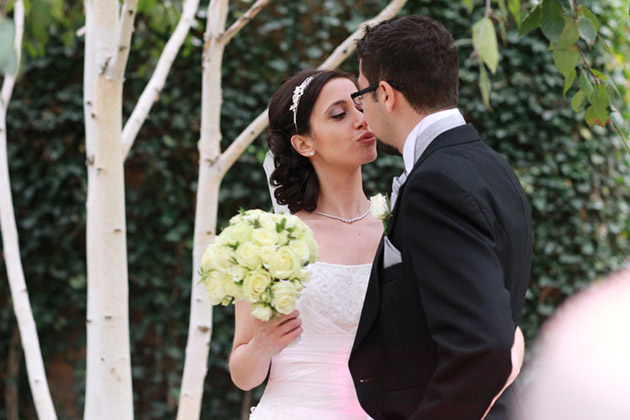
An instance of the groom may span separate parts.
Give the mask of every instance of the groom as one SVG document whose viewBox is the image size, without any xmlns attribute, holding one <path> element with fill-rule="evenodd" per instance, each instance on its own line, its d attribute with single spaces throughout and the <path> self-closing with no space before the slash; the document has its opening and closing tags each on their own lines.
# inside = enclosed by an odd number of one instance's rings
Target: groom
<svg viewBox="0 0 630 420">
<path fill-rule="evenodd" d="M 393 214 L 376 256 L 356 337 L 349 361 L 349 365 L 361 405 L 373 419 L 451 420 L 480 420 L 504 385 L 512 369 L 510 354 L 529 279 L 532 254 L 530 208 L 518 179 L 506 161 L 482 142 L 474 127 L 466 123 L 458 110 L 458 57 L 452 36 L 443 26 L 427 17 L 415 15 L 387 20 L 369 29 L 357 45 L 360 62 L 359 91 L 352 95 L 376 136 L 402 153 L 406 172 L 394 181 L 392 197 Z M 509 387 L 486 418 L 506 420 L 506 402 L 513 393 Z"/>
</svg>

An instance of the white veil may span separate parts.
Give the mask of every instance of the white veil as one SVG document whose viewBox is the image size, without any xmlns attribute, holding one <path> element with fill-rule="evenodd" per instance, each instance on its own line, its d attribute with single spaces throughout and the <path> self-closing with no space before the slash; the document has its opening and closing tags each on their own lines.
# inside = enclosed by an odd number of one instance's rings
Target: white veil
<svg viewBox="0 0 630 420">
<path fill-rule="evenodd" d="M 263 163 L 263 167 L 265 171 L 271 200 L 273 205 L 274 213 L 289 213 L 289 208 L 285 205 L 280 205 L 277 201 L 274 195 L 274 192 L 277 187 L 271 185 L 270 178 L 272 173 L 275 169 L 274 158 L 272 153 L 269 149 L 265 155 Z"/>
</svg>

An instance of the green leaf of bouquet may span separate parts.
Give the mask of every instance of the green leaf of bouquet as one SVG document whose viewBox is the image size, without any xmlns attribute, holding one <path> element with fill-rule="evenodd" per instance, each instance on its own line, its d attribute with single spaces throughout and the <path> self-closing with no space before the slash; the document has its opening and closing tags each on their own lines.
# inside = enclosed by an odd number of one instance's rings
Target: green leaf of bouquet
<svg viewBox="0 0 630 420">
<path fill-rule="evenodd" d="M 481 59 L 488 67 L 493 74 L 495 73 L 498 65 L 498 45 L 494 26 L 490 18 L 485 17 L 473 25 L 473 46 L 478 52 Z"/>
<path fill-rule="evenodd" d="M 589 19 L 593 25 L 596 33 L 599 31 L 601 24 L 599 20 L 595 14 L 586 6 L 582 4 L 580 4 L 578 8 L 578 16 L 583 16 Z"/>
<path fill-rule="evenodd" d="M 541 7 L 537 5 L 525 18 L 521 24 L 519 28 L 519 36 L 522 36 L 532 31 L 541 26 Z"/>
<path fill-rule="evenodd" d="M 561 34 L 559 36 L 555 46 L 556 48 L 563 49 L 569 48 L 576 44 L 579 38 L 579 31 L 577 22 L 572 19 L 567 19 Z"/>
<path fill-rule="evenodd" d="M 576 78 L 577 73 L 575 69 L 573 69 L 569 74 L 565 76 L 565 82 L 563 90 L 563 94 L 566 99 L 566 94 L 571 87 L 572 87 L 574 82 Z"/>
<path fill-rule="evenodd" d="M 541 28 L 546 38 L 553 43 L 557 42 L 559 37 L 562 32 L 565 25 L 564 16 L 564 9 L 561 3 L 556 0 L 543 0 L 541 14 Z"/>
<path fill-rule="evenodd" d="M 585 96 L 585 97 L 590 99 L 592 95 L 595 91 L 595 89 L 593 85 L 586 74 L 582 69 L 581 74 L 578 83 L 580 90 L 584 92 Z"/>
<path fill-rule="evenodd" d="M 510 12 L 514 18 L 520 30 L 521 24 L 521 7 L 520 0 L 508 0 L 508 8 Z"/>
<path fill-rule="evenodd" d="M 490 102 L 490 97 L 491 85 L 489 77 L 485 69 L 482 64 L 480 67 L 480 79 L 479 84 L 482 96 L 482 99 L 485 105 L 488 109 L 492 109 Z"/>
<path fill-rule="evenodd" d="M 571 105 L 574 112 L 578 113 L 582 111 L 583 109 L 585 96 L 583 91 L 579 90 L 573 97 L 571 101 Z"/>
<path fill-rule="evenodd" d="M 592 46 L 596 40 L 597 34 L 595 27 L 590 19 L 583 16 L 579 16 L 577 24 L 578 24 L 579 32 L 580 37 L 585 40 L 588 44 Z"/>
<path fill-rule="evenodd" d="M 474 0 L 463 0 L 463 2 L 465 6 L 466 7 L 468 12 L 471 13 L 473 9 L 474 5 Z"/>
<path fill-rule="evenodd" d="M 565 78 L 571 74 L 575 69 L 580 57 L 579 52 L 573 49 L 555 49 L 553 53 L 554 62 L 561 73 Z"/>
</svg>

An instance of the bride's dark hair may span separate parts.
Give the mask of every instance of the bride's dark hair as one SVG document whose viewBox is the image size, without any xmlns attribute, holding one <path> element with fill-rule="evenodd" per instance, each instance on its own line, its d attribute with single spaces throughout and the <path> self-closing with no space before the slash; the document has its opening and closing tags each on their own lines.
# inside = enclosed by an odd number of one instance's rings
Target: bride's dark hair
<svg viewBox="0 0 630 420">
<path fill-rule="evenodd" d="M 271 185 L 276 187 L 274 195 L 279 204 L 286 205 L 292 213 L 302 210 L 311 211 L 315 210 L 320 187 L 317 175 L 310 161 L 295 150 L 291 143 L 291 137 L 296 134 L 309 134 L 311 129 L 310 118 L 314 105 L 322 89 L 327 82 L 336 78 L 347 78 L 356 84 L 355 80 L 350 74 L 335 70 L 305 70 L 288 79 L 275 93 L 272 98 L 269 107 L 268 148 L 273 152 L 275 169 L 270 178 Z M 294 124 L 292 107 L 294 89 L 312 75 L 316 75 L 308 85 L 300 99 L 297 114 L 297 131 Z"/>
</svg>

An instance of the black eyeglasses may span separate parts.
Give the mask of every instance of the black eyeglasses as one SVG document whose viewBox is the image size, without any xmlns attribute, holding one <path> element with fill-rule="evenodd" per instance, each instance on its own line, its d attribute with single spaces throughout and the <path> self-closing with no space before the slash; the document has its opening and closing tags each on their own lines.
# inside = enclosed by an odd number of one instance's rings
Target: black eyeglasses
<svg viewBox="0 0 630 420">
<path fill-rule="evenodd" d="M 351 98 L 356 106 L 361 109 L 363 108 L 364 94 L 374 91 L 378 88 L 380 81 L 356 92 L 351 94 Z M 399 91 L 403 90 L 403 85 L 398 83 L 386 80 L 386 82 L 390 84 L 393 88 Z"/>
</svg>

